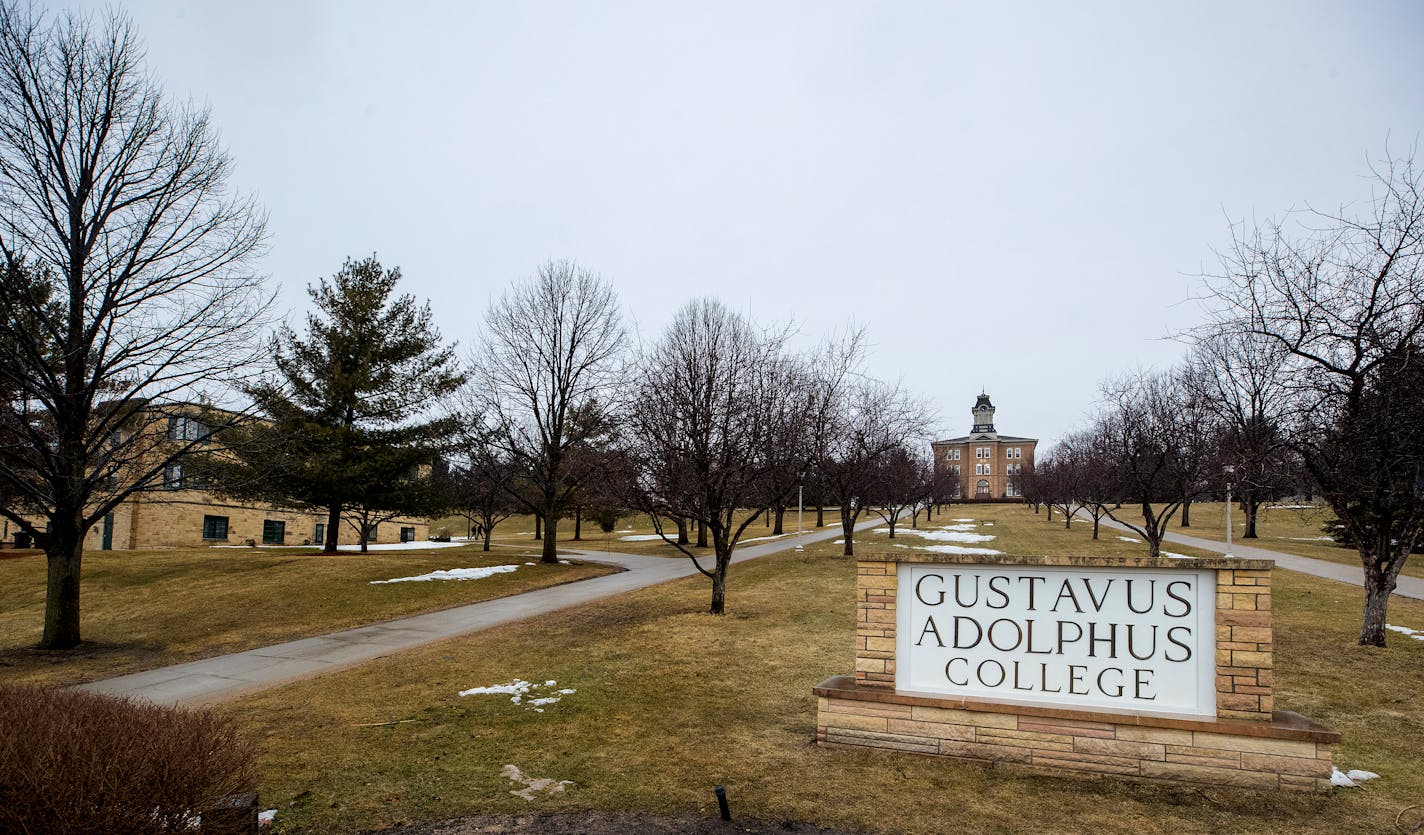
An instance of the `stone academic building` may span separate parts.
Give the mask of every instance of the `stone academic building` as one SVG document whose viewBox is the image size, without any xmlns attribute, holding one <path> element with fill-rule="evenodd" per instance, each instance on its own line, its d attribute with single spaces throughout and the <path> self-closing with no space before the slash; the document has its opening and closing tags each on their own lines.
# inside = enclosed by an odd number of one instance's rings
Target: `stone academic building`
<svg viewBox="0 0 1424 835">
<path fill-rule="evenodd" d="M 955 498 L 974 500 L 1016 499 L 1021 496 L 1018 478 L 1025 467 L 1032 468 L 1037 439 L 998 434 L 994 425 L 995 408 L 987 394 L 981 392 L 972 410 L 973 422 L 970 434 L 932 443 L 936 476 L 953 478 Z"/>
<path fill-rule="evenodd" d="M 279 507 L 269 504 L 241 502 L 217 496 L 202 478 L 187 472 L 181 460 L 166 467 L 160 486 L 132 494 L 90 530 L 85 550 L 126 550 L 160 548 L 196 548 L 221 545 L 321 545 L 325 540 L 326 512 Z M 421 518 L 397 517 L 373 526 L 367 543 L 374 544 L 412 541 L 428 539 L 428 521 Z M 166 431 L 168 439 L 176 443 L 204 440 L 210 430 L 196 417 L 174 416 L 151 424 L 151 431 Z M 0 529 L 5 546 L 32 547 L 31 538 L 6 519 Z M 357 545 L 360 537 L 346 514 L 337 537 L 340 545 Z"/>
</svg>

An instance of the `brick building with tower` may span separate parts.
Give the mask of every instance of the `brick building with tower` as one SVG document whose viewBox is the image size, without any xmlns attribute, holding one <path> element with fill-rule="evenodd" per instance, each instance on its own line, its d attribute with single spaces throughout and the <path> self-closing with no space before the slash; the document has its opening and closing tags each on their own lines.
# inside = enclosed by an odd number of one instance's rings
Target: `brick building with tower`
<svg viewBox="0 0 1424 835">
<path fill-rule="evenodd" d="M 1019 500 L 1021 493 L 1017 477 L 1027 468 L 1032 469 L 1037 439 L 999 434 L 994 425 L 995 408 L 986 393 L 980 393 L 972 410 L 973 426 L 968 435 L 932 443 L 934 463 L 937 476 L 951 478 L 954 485 L 954 498 L 965 500 Z"/>
</svg>

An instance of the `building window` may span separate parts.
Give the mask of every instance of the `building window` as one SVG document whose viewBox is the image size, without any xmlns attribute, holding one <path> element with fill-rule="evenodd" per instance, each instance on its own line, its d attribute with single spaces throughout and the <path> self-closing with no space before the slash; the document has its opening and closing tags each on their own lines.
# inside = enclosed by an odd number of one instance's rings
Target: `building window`
<svg viewBox="0 0 1424 835">
<path fill-rule="evenodd" d="M 325 541 L 325 524 L 319 522 L 315 524 L 313 542 L 319 545 L 324 545 Z"/>
<path fill-rule="evenodd" d="M 1014 448 L 1014 458 L 1021 458 L 1021 448 Z"/>
<path fill-rule="evenodd" d="M 168 422 L 168 435 L 169 439 L 190 441 L 203 440 L 209 437 L 211 430 L 208 426 L 196 419 L 188 417 L 169 417 Z"/>
<path fill-rule="evenodd" d="M 1006 458 L 1011 459 L 1014 457 L 1013 453 L 1013 449 L 1009 448 L 1006 448 Z"/>
<path fill-rule="evenodd" d="M 202 538 L 206 540 L 226 540 L 228 536 L 228 517 L 222 516 L 205 515 L 203 519 Z"/>
<path fill-rule="evenodd" d="M 378 538 L 378 534 L 379 524 L 371 524 L 366 529 L 366 542 L 370 543 L 372 542 L 376 542 Z"/>
<path fill-rule="evenodd" d="M 262 540 L 264 544 L 284 544 L 285 538 L 285 522 L 276 520 L 264 520 L 263 525 Z"/>
<path fill-rule="evenodd" d="M 404 526 L 400 528 L 400 542 L 414 542 L 416 538 L 416 528 L 412 526 Z"/>
<path fill-rule="evenodd" d="M 163 485 L 164 489 L 173 490 L 183 489 L 184 485 L 183 465 L 179 464 L 170 464 L 164 468 Z"/>
<path fill-rule="evenodd" d="M 984 466 L 984 475 L 988 475 L 991 474 L 991 465 L 987 463 Z"/>
<path fill-rule="evenodd" d="M 961 450 L 955 448 L 954 453 L 954 458 L 956 461 L 961 459 Z"/>
<path fill-rule="evenodd" d="M 982 458 L 983 449 L 976 446 L 976 458 Z"/>
<path fill-rule="evenodd" d="M 958 464 L 952 466 L 953 475 L 958 476 L 961 474 L 961 470 L 960 465 L 956 465 Z"/>
</svg>

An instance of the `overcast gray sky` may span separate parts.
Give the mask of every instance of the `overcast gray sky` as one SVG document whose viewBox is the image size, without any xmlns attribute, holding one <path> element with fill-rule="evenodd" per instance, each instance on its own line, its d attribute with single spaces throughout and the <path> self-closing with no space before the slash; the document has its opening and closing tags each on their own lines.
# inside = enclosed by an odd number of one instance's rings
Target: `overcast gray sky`
<svg viewBox="0 0 1424 835">
<path fill-rule="evenodd" d="M 655 336 L 687 298 L 712 294 L 767 321 L 796 320 L 806 343 L 852 319 L 868 328 L 875 346 L 871 371 L 929 396 L 941 414 L 940 437 L 964 433 L 981 386 L 994 397 L 1000 431 L 1054 440 L 1092 410 L 1101 378 L 1134 366 L 1166 366 L 1182 353 L 1166 336 L 1197 321 L 1194 275 L 1212 266 L 1231 217 L 1364 200 L 1366 160 L 1409 149 L 1424 129 L 1424 3 L 1405 2 L 993 4 L 987 3 L 592 3 L 192 2 L 156 0 L 121 4 L 140 26 L 152 69 L 172 93 L 208 102 L 236 164 L 235 184 L 257 193 L 271 213 L 272 248 L 264 264 L 294 315 L 306 309 L 305 285 L 336 270 L 345 256 L 374 253 L 404 271 L 406 291 L 431 299 L 444 336 L 470 346 L 487 301 L 547 258 L 573 258 L 611 280 L 644 336 Z"/>
</svg>

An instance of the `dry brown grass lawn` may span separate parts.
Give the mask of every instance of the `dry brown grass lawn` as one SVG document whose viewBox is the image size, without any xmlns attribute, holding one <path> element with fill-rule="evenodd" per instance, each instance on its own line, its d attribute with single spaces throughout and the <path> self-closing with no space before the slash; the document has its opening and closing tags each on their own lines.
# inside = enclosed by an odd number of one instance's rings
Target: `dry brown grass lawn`
<svg viewBox="0 0 1424 835">
<path fill-rule="evenodd" d="M 1298 507 L 1292 502 L 1276 506 L 1263 506 L 1258 512 L 1257 539 L 1242 539 L 1246 524 L 1238 506 L 1232 510 L 1233 543 L 1360 567 L 1360 558 L 1356 549 L 1338 546 L 1323 533 L 1322 525 L 1335 516 L 1329 509 L 1321 506 Z M 1174 518 L 1169 528 L 1171 532 L 1225 542 L 1225 506 L 1223 502 L 1193 503 L 1191 510 L 1191 527 L 1181 528 L 1179 518 Z M 1424 577 L 1424 555 L 1414 554 L 1401 572 L 1408 576 Z"/>
<path fill-rule="evenodd" d="M 85 555 L 81 603 L 84 645 L 72 652 L 41 652 L 33 649 L 42 631 L 46 563 L 42 554 L 0 561 L 0 678 L 9 682 L 64 684 L 87 681 L 261 646 L 516 593 L 607 573 L 613 569 L 589 564 L 527 567 L 475 581 L 450 581 L 371 585 L 369 581 L 424 574 L 431 570 L 519 563 L 535 558 L 509 548 L 486 556 L 472 547 L 379 552 L 326 555 L 303 549 L 202 549 L 92 552 Z"/>
<path fill-rule="evenodd" d="M 260 740 L 264 805 L 277 808 L 280 832 L 342 832 L 466 814 L 585 809 L 634 810 L 676 815 L 714 815 L 713 784 L 727 785 L 734 814 L 771 820 L 790 819 L 874 833 L 1009 832 L 1177 833 L 1182 832 L 1392 832 L 1396 812 L 1424 798 L 1424 709 L 1424 643 L 1397 637 L 1385 650 L 1354 646 L 1360 605 L 1354 588 L 1281 571 L 1276 574 L 1277 703 L 1341 730 L 1338 764 L 1380 772 L 1383 779 L 1331 796 L 1272 795 L 1219 788 L 1179 788 L 991 770 L 892 753 L 819 749 L 811 743 L 816 710 L 811 685 L 852 668 L 853 564 L 829 541 L 798 555 L 787 553 L 732 568 L 727 616 L 705 616 L 706 583 L 694 578 L 441 643 L 391 659 L 251 697 L 228 707 Z M 938 524 L 959 516 L 994 522 L 1006 550 L 1043 544 L 1076 553 L 1110 553 L 1127 542 L 1090 543 L 1087 526 L 1064 532 L 1022 508 L 953 508 Z M 507 682 L 517 677 L 578 690 L 539 714 L 500 696 L 457 696 L 461 689 Z M 568 791 L 529 802 L 515 797 L 500 770 L 513 763 L 531 775 L 575 782 Z M 1424 629 L 1424 603 L 1396 600 L 1391 621 Z"/>
</svg>

